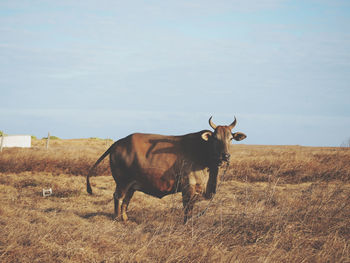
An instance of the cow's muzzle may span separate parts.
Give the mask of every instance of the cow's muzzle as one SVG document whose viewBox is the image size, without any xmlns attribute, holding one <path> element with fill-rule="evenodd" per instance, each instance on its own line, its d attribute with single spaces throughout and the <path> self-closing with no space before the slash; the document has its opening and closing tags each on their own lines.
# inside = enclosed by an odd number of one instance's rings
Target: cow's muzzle
<svg viewBox="0 0 350 263">
<path fill-rule="evenodd" d="M 225 163 L 229 163 L 230 159 L 230 154 L 226 153 L 223 153 L 220 157 L 219 159 L 218 157 L 217 164 L 218 166 L 222 166 L 224 162 Z"/>
<path fill-rule="evenodd" d="M 213 164 L 219 167 L 223 165 L 223 163 L 229 163 L 230 161 L 230 154 L 226 153 L 224 153 L 220 155 L 213 158 L 212 160 L 212 164 Z"/>
<path fill-rule="evenodd" d="M 224 153 L 223 155 L 222 153 L 222 158 L 220 159 L 224 162 L 229 162 L 230 158 L 230 154 L 226 153 Z"/>
</svg>

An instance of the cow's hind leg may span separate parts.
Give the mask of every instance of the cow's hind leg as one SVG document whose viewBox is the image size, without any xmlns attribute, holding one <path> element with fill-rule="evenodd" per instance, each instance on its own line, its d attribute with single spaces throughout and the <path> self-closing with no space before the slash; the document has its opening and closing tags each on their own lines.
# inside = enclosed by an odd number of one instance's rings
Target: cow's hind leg
<svg viewBox="0 0 350 263">
<path fill-rule="evenodd" d="M 126 194 L 123 200 L 121 208 L 121 217 L 123 221 L 127 221 L 128 220 L 127 213 L 128 206 L 131 199 L 135 191 L 134 189 L 130 188 L 129 189 Z"/>
<path fill-rule="evenodd" d="M 113 195 L 114 203 L 114 218 L 116 219 L 121 216 L 121 213 L 122 203 L 125 195 L 121 189 L 117 186 L 115 191 Z"/>
<path fill-rule="evenodd" d="M 124 222 L 128 220 L 127 214 L 126 214 L 129 203 L 135 191 L 133 187 L 134 182 L 130 182 L 126 187 L 120 186 L 117 185 L 116 190 L 114 194 L 114 200 L 115 218 L 121 217 L 119 218 Z"/>
<path fill-rule="evenodd" d="M 116 189 L 113 195 L 114 203 L 114 219 L 118 219 L 119 218 L 124 221 L 126 221 L 128 217 L 123 216 L 123 210 L 122 206 L 125 198 L 128 192 L 129 186 L 125 177 L 121 175 L 126 174 L 121 170 L 117 168 L 113 168 L 112 162 L 111 165 L 112 175 L 116 183 Z"/>
</svg>

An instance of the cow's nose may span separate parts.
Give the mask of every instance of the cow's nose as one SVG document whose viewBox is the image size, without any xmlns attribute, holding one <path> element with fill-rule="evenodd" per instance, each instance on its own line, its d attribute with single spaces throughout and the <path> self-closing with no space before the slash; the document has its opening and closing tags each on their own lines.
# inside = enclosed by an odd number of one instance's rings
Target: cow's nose
<svg viewBox="0 0 350 263">
<path fill-rule="evenodd" d="M 226 153 L 223 154 L 223 159 L 227 161 L 229 160 L 230 156 L 230 154 Z"/>
</svg>

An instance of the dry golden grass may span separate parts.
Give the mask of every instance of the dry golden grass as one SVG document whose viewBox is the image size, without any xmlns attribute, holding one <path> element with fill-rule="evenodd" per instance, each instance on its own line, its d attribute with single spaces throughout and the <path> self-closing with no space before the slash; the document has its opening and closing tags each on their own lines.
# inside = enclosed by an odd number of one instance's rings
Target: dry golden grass
<svg viewBox="0 0 350 263">
<path fill-rule="evenodd" d="M 205 215 L 189 221 L 187 225 L 183 225 L 181 193 L 159 199 L 137 192 L 131 201 L 129 209 L 129 222 L 112 221 L 113 207 L 112 197 L 115 185 L 108 168 L 108 160 L 102 163 L 99 173 L 106 176 L 95 177 L 91 179 L 95 195 L 89 196 L 85 189 L 85 176 L 89 168 L 108 147 L 110 142 L 95 140 L 56 140 L 47 152 L 39 139 L 33 149 L 5 149 L 0 155 L 0 262 L 350 262 L 350 196 L 349 167 L 350 153 L 348 149 L 275 146 L 232 146 L 232 163 L 222 182 L 218 185 L 218 192 L 212 202 L 204 201 L 197 203 L 194 211 L 196 215 L 209 206 Z M 42 198 L 42 188 L 52 187 L 54 195 Z"/>
<path fill-rule="evenodd" d="M 112 143 L 113 141 L 96 139 L 82 139 L 78 140 L 51 140 L 49 149 L 46 150 L 45 144 L 46 140 L 33 140 L 33 148 L 4 148 L 2 153 L 0 155 L 0 172 L 8 173 L 12 172 L 16 173 L 30 171 L 34 173 L 39 172 L 49 172 L 57 175 L 61 173 L 75 175 L 86 175 L 88 172 L 91 166 L 103 152 L 105 152 Z M 109 164 L 106 157 L 106 160 L 98 168 L 97 173 L 107 175 L 109 174 Z"/>
</svg>

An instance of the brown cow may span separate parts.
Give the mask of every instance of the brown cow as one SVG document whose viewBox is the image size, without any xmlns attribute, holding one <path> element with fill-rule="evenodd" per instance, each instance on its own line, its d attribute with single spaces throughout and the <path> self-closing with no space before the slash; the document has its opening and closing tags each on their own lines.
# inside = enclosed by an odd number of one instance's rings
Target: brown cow
<svg viewBox="0 0 350 263">
<path fill-rule="evenodd" d="M 160 198 L 167 195 L 182 192 L 184 211 L 184 223 L 191 217 L 194 203 L 199 196 L 203 195 L 206 199 L 210 199 L 216 191 L 218 169 L 223 162 L 229 162 L 230 157 L 229 150 L 231 140 L 241 141 L 247 136 L 241 132 L 231 133 L 236 124 L 236 118 L 229 126 L 216 126 L 212 121 L 210 116 L 209 123 L 215 132 L 206 130 L 181 136 L 170 136 L 135 133 L 117 141 L 100 157 L 90 170 L 87 179 L 87 193 L 92 194 L 89 178 L 93 174 L 96 167 L 106 156 L 110 154 L 110 166 L 116 185 L 116 190 L 114 194 L 115 217 L 120 217 L 123 221 L 127 221 L 127 208 L 131 198 L 136 190 Z"/>
</svg>

